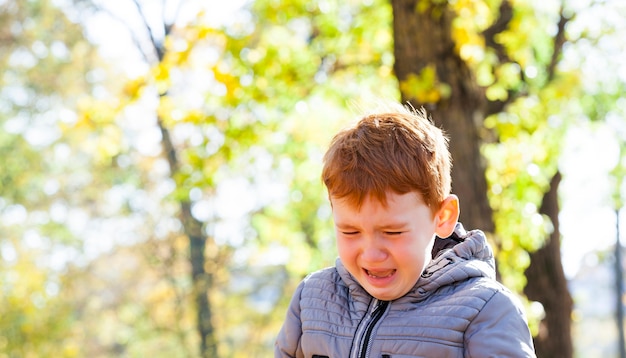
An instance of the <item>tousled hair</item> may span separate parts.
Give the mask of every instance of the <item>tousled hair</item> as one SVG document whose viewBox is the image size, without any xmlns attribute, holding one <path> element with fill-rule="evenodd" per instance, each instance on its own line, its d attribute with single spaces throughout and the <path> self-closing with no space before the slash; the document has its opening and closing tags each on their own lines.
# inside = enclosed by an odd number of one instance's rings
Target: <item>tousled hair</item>
<svg viewBox="0 0 626 358">
<path fill-rule="evenodd" d="M 355 125 L 341 131 L 333 138 L 324 158 L 322 179 L 328 190 L 329 196 L 346 200 L 351 205 L 360 208 L 366 198 L 371 196 L 379 200 L 383 205 L 387 205 L 386 194 L 390 190 L 398 194 L 417 192 L 434 213 L 451 190 L 451 157 L 448 148 L 448 140 L 444 133 L 429 120 L 425 110 L 417 110 L 397 104 L 385 104 L 386 108 L 363 116 Z"/>
</svg>

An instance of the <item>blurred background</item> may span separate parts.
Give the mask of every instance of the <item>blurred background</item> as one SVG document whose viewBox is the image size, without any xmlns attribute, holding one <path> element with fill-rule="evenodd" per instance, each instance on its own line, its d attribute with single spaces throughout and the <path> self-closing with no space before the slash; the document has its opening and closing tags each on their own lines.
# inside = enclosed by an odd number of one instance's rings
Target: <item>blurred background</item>
<svg viewBox="0 0 626 358">
<path fill-rule="evenodd" d="M 332 135 L 379 99 L 392 99 L 427 109 L 435 123 L 449 133 L 454 162 L 453 190 L 461 199 L 461 220 L 467 228 L 484 229 L 497 253 L 499 279 L 518 294 L 526 306 L 539 357 L 625 357 L 623 322 L 623 258 L 620 231 L 624 226 L 626 111 L 626 3 L 620 0 L 234 0 L 0 0 L 0 357 L 270 357 L 291 295 L 298 282 L 309 272 L 334 264 L 336 254 L 329 206 L 319 177 L 323 153 Z"/>
</svg>

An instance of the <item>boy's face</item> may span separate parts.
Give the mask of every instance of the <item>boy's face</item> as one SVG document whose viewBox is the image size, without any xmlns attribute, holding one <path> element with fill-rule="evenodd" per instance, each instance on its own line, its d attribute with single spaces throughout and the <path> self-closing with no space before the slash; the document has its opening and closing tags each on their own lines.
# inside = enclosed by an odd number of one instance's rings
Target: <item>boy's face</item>
<svg viewBox="0 0 626 358">
<path fill-rule="evenodd" d="M 436 233 L 441 230 L 442 225 L 441 220 L 449 220 L 438 213 L 434 215 L 422 200 L 420 195 L 414 192 L 399 195 L 393 192 L 387 192 L 387 207 L 378 200 L 370 196 L 364 201 L 360 210 L 348 204 L 345 200 L 331 197 L 339 256 L 345 267 L 369 294 L 381 300 L 387 301 L 396 299 L 404 295 L 415 285 L 426 266 L 430 262 L 432 247 Z M 458 203 L 457 210 L 454 222 L 458 216 Z M 445 237 L 451 233 L 446 232 Z M 443 229 L 448 230 L 449 226 Z"/>
</svg>

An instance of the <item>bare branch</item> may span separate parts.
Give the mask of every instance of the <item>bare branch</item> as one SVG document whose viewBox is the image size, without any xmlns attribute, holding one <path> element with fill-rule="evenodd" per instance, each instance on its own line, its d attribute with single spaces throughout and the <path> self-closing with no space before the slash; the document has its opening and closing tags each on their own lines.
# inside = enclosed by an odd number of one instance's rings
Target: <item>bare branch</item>
<svg viewBox="0 0 626 358">
<path fill-rule="evenodd" d="M 154 32 L 152 28 L 149 24 L 146 17 L 142 7 L 138 0 L 132 0 L 136 7 L 139 15 L 143 23 L 147 33 L 150 39 L 153 49 L 157 56 L 158 62 L 162 61 L 164 56 L 164 52 L 162 46 L 157 41 L 154 35 Z"/>
<path fill-rule="evenodd" d="M 509 0 L 505 0 L 501 2 L 499 11 L 500 15 L 494 23 L 482 33 L 487 47 L 493 49 L 500 63 L 517 63 L 511 59 L 504 46 L 496 41 L 495 37 L 507 29 L 513 17 L 513 8 Z M 488 101 L 486 112 L 485 116 L 488 116 L 503 111 L 505 107 L 519 97 L 521 93 L 512 90 L 508 90 L 508 95 L 506 100 L 502 101 Z M 523 74 L 522 72 L 522 81 L 524 81 Z"/>
<path fill-rule="evenodd" d="M 549 62 L 546 67 L 546 71 L 547 75 L 546 82 L 550 82 L 554 79 L 557 66 L 563 50 L 563 46 L 566 41 L 565 32 L 567 23 L 572 20 L 573 16 L 567 16 L 565 8 L 565 0 L 563 0 L 559 13 L 559 20 L 557 24 L 557 32 L 554 37 L 553 46 L 553 51 Z M 500 61 L 506 61 L 511 62 L 503 47 L 494 40 L 495 35 L 504 30 L 511 19 L 512 15 L 512 9 L 508 1 L 503 1 L 501 7 L 501 18 L 489 28 L 483 32 L 485 39 L 487 45 L 495 50 Z M 505 106 L 525 93 L 514 93 L 509 90 L 509 95 L 506 101 L 500 101 L 490 102 L 488 106 L 488 114 L 493 114 L 503 110 Z M 522 81 L 526 82 L 522 71 Z"/>
<path fill-rule="evenodd" d="M 142 57 L 144 61 L 148 64 L 151 62 L 148 55 L 144 49 L 142 45 L 142 41 L 138 37 L 134 30 L 130 27 L 129 23 L 116 14 L 110 10 L 99 5 L 92 1 L 78 0 L 74 3 L 84 5 L 96 12 L 101 12 L 106 14 L 111 17 L 114 21 L 118 22 L 125 27 L 128 32 L 133 43 L 138 50 Z"/>
<path fill-rule="evenodd" d="M 561 7 L 557 33 L 554 38 L 553 52 L 551 58 L 550 62 L 547 68 L 548 77 L 547 81 L 549 82 L 553 80 L 555 75 L 555 70 L 563 50 L 563 46 L 566 40 L 565 35 L 565 28 L 567 24 L 572 18 L 565 15 L 564 4 L 562 4 Z"/>
<path fill-rule="evenodd" d="M 166 4 L 167 0 L 163 0 L 162 14 L 164 29 L 164 33 L 166 38 L 170 33 L 175 23 L 177 18 L 178 18 L 182 7 L 185 2 L 184 0 L 179 1 L 173 16 L 170 22 L 167 21 L 165 16 L 166 10 Z"/>
<path fill-rule="evenodd" d="M 484 36 L 486 46 L 495 50 L 500 62 L 511 62 L 505 48 L 499 43 L 495 41 L 495 36 L 507 29 L 513 17 L 513 8 L 508 0 L 503 0 L 500 6 L 499 13 L 500 15 L 496 21 L 490 27 L 483 31 L 482 35 Z"/>
</svg>

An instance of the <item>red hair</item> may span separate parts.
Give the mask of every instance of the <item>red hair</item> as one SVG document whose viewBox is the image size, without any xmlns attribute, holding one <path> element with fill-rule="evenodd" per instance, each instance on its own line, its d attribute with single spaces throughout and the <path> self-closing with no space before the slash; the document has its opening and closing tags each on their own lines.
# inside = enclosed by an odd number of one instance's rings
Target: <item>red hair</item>
<svg viewBox="0 0 626 358">
<path fill-rule="evenodd" d="M 441 130 L 431 123 L 424 110 L 419 111 L 398 105 L 384 112 L 365 115 L 357 124 L 338 133 L 333 139 L 324 157 L 322 179 L 328 190 L 329 196 L 346 200 L 351 206 L 360 207 L 367 196 L 373 196 L 386 206 L 386 193 L 390 190 L 399 194 L 417 192 L 434 213 L 451 190 L 451 158 L 448 148 L 448 139 Z"/>
</svg>

